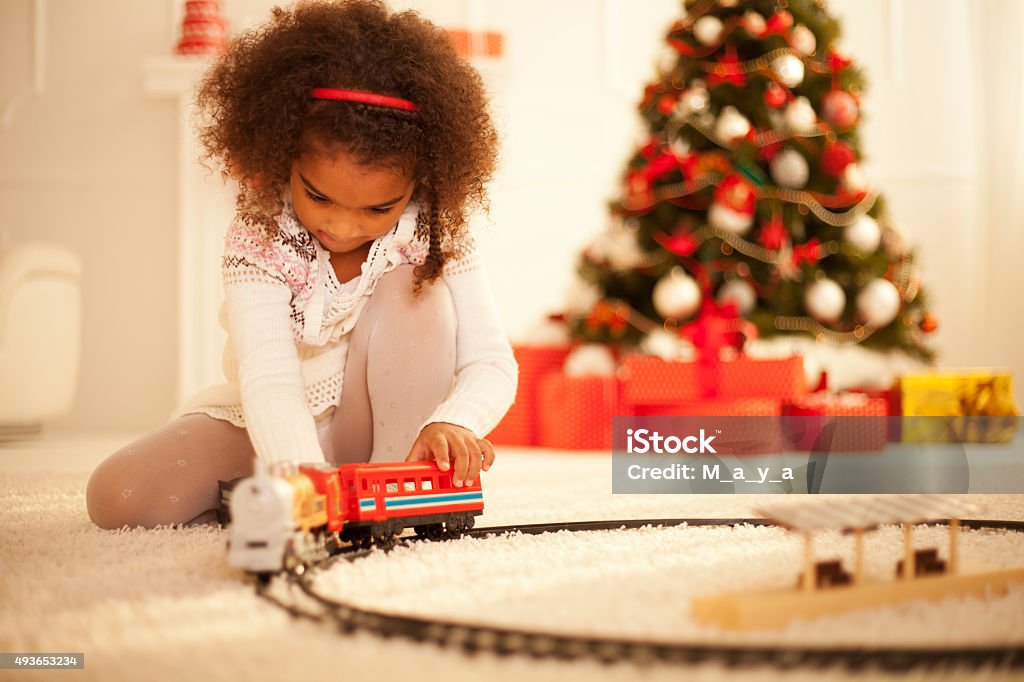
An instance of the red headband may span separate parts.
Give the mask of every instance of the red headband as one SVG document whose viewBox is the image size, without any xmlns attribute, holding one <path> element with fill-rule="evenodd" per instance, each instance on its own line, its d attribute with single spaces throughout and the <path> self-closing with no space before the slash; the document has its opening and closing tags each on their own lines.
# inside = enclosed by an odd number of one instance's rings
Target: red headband
<svg viewBox="0 0 1024 682">
<path fill-rule="evenodd" d="M 310 96 L 317 99 L 325 99 L 343 101 L 350 101 L 405 110 L 413 112 L 417 111 L 416 105 L 408 100 L 366 92 L 331 88 L 316 88 L 311 91 Z"/>
</svg>

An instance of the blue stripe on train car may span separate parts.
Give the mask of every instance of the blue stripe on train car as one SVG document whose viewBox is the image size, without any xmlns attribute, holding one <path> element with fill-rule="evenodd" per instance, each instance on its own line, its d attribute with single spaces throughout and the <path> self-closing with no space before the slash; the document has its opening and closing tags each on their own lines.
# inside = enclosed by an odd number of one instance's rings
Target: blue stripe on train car
<svg viewBox="0 0 1024 682">
<path fill-rule="evenodd" d="M 385 509 L 414 506 L 428 506 L 446 504 L 469 503 L 482 499 L 482 492 L 478 491 L 443 495 L 420 495 L 412 497 L 394 498 L 385 498 Z M 359 499 L 360 510 L 371 510 L 376 509 L 375 498 Z"/>
<path fill-rule="evenodd" d="M 390 508 L 423 505 L 439 505 L 449 503 L 467 503 L 482 499 L 482 492 L 476 491 L 464 493 L 441 495 L 406 497 L 396 499 L 394 498 L 385 498 L 385 507 Z"/>
</svg>

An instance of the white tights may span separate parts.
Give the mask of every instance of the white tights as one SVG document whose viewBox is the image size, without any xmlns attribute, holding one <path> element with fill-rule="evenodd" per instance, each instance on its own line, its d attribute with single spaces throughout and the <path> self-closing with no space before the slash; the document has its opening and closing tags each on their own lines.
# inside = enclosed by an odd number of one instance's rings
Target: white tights
<svg viewBox="0 0 1024 682">
<path fill-rule="evenodd" d="M 455 374 L 456 317 L 449 290 L 442 280 L 424 286 L 418 299 L 412 294 L 413 266 L 402 265 L 381 277 L 351 333 L 340 402 L 331 418 L 322 421 L 318 434 L 328 462 L 402 461 L 407 456 L 421 425 L 449 394 Z M 198 412 L 182 416 L 119 450 L 98 465 L 87 485 L 87 508 L 92 521 L 103 528 L 211 522 L 218 503 L 218 482 L 252 474 L 255 454 L 246 430 Z"/>
</svg>

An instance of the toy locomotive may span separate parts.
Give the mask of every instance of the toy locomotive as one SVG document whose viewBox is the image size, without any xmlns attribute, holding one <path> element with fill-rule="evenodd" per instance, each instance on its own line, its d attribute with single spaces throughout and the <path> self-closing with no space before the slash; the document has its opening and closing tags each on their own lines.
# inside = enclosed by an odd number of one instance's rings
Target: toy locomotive
<svg viewBox="0 0 1024 682">
<path fill-rule="evenodd" d="M 221 483 L 221 522 L 230 522 L 230 536 L 227 542 L 228 564 L 265 578 L 271 574 L 322 560 L 348 543 L 356 547 L 393 546 L 395 538 L 411 526 L 418 535 L 433 539 L 458 535 L 471 528 L 483 510 L 483 495 L 479 477 L 470 485 L 454 487 L 451 470 L 442 472 L 435 462 L 356 464 L 343 465 L 275 463 L 270 469 L 258 459 L 254 476 Z"/>
</svg>

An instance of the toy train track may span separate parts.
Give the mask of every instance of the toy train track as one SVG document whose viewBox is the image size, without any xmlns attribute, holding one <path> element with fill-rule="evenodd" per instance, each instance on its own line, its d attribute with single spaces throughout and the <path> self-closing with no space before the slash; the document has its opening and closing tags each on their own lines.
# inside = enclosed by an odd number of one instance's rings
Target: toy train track
<svg viewBox="0 0 1024 682">
<path fill-rule="evenodd" d="M 323 612 L 315 613 L 287 604 L 270 594 L 266 582 L 258 581 L 255 589 L 259 595 L 295 616 L 336 625 L 343 632 L 365 631 L 385 637 L 399 637 L 471 653 L 484 652 L 503 656 L 515 655 L 566 660 L 589 659 L 606 663 L 631 662 L 638 664 L 663 663 L 685 665 L 718 662 L 731 667 L 769 665 L 784 669 L 799 667 L 825 668 L 838 665 L 855 670 L 870 667 L 893 671 L 961 665 L 973 669 L 986 665 L 1006 669 L 1024 669 L 1024 645 L 979 647 L 782 647 L 675 643 L 557 634 L 387 613 L 360 607 L 324 596 L 317 591 L 310 573 L 301 566 L 285 575 L 287 580 L 320 606 Z M 762 518 L 715 519 L 622 520 L 499 526 L 466 531 L 461 535 L 480 538 L 511 533 L 536 534 L 563 531 L 573 532 L 679 526 L 774 526 L 778 525 Z M 961 527 L 1024 532 L 1024 522 L 1001 520 L 961 520 Z M 345 549 L 319 565 L 319 569 L 341 559 L 353 562 L 372 553 L 371 549 Z M 418 537 L 402 538 L 398 544 L 420 541 Z"/>
</svg>

